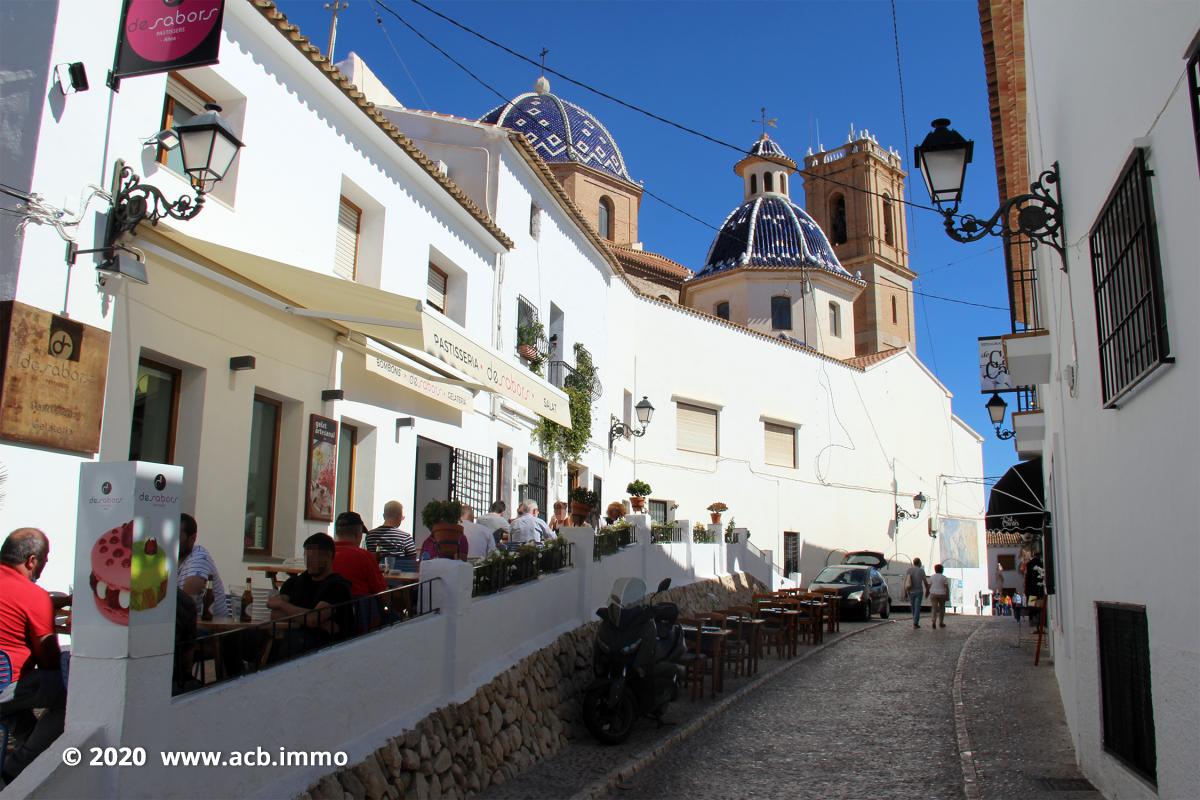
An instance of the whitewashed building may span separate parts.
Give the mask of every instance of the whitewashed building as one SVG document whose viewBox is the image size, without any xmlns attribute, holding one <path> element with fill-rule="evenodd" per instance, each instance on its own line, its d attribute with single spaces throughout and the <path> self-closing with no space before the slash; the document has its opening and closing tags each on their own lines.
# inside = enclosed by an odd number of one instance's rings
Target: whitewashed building
<svg viewBox="0 0 1200 800">
<path fill-rule="evenodd" d="M 813 331 L 796 336 L 688 304 L 683 268 L 644 250 L 636 223 L 640 191 L 611 134 L 587 112 L 554 96 L 545 83 L 512 105 L 555 104 L 564 119 L 604 138 L 600 162 L 571 144 L 560 158 L 492 112 L 480 122 L 401 108 L 355 57 L 335 68 L 266 0 L 227 0 L 218 64 L 124 79 L 115 93 L 101 86 L 114 44 L 95 32 L 118 29 L 118 3 L 5 3 L 3 62 L 6 129 L 20 132 L 4 155 L 4 184 L 41 197 L 25 201 L 27 216 L 0 218 L 6 306 L 67 320 L 109 337 L 96 449 L 0 438 L 0 461 L 8 474 L 0 528 L 36 525 L 49 533 L 54 554 L 42 580 L 49 589 L 84 588 L 71 566 L 80 463 L 131 459 L 175 463 L 184 469 L 182 508 L 193 512 L 227 585 L 239 586 L 251 568 L 298 557 L 302 540 L 340 510 L 355 509 L 374 526 L 386 501 L 402 500 L 411 528 L 424 537 L 418 511 L 428 500 L 454 496 L 477 506 L 535 496 L 545 508 L 579 484 L 613 501 L 635 477 L 651 483 L 650 514 L 656 521 L 703 522 L 717 500 L 751 537 L 705 567 L 689 547 L 645 556 L 638 569 L 668 571 L 679 581 L 751 569 L 774 586 L 807 580 L 846 550 L 878 549 L 894 560 L 946 561 L 968 601 L 986 587 L 981 440 L 952 410 L 951 396 L 911 349 L 910 300 L 890 317 L 900 333 L 875 336 L 864 352 L 855 310 L 865 282 L 838 267 L 818 276 L 795 272 L 798 319 L 812 303 Z M 410 672 L 439 669 L 419 658 L 458 660 L 450 644 L 476 630 L 483 649 L 454 681 L 421 683 L 422 694 L 396 709 L 372 709 L 370 721 L 322 721 L 321 743 L 358 752 L 452 696 L 460 696 L 554 633 L 582 623 L 598 584 L 517 624 L 502 604 L 521 602 L 519 592 L 478 603 L 447 599 L 469 623 L 422 621 L 355 642 L 363 682 L 397 651 Z M 103 247 L 105 200 L 118 158 L 171 199 L 192 191 L 155 134 L 215 101 L 245 147 L 194 219 L 143 225 L 122 243 L 140 255 L 147 283 L 116 277 L 98 285 L 95 267 L 109 256 L 80 254 L 71 269 L 62 261 L 66 235 L 83 251 Z M 569 425 L 573 419 L 564 384 L 578 362 L 577 344 L 586 347 L 599 373 L 582 415 L 592 429 L 577 459 L 547 458 L 536 436 L 545 419 Z M 264 679 L 274 697 L 314 689 L 298 663 L 205 693 L 193 711 L 236 732 Z M 138 729 L 183 747 L 196 742 L 175 720 L 188 709 L 172 704 L 163 723 L 147 724 L 134 703 L 120 704 L 110 743 Z M 213 792 L 251 793 L 301 778 L 267 770 L 228 776 Z M 71 701 L 67 733 L 88 737 L 80 721 L 105 718 L 107 701 Z M 521 330 L 541 322 L 543 378 L 518 353 Z M 312 460 L 315 417 L 329 420 L 338 442 L 333 459 Z M 72 667 L 71 697 L 85 697 L 100 671 Z M 92 88 L 73 92 L 59 64 L 83 63 Z M 353 708 L 369 701 L 358 684 L 330 702 Z M 308 732 L 302 715 L 290 715 L 285 739 L 299 743 Z M 921 520 L 900 518 L 918 492 L 930 498 Z M 642 431 L 632 409 L 643 396 L 657 411 Z M 883 266 L 909 274 L 893 240 Z M 951 545 L 937 535 L 949 517 L 959 533 Z M 645 434 L 607 436 L 614 421 Z M 831 301 L 843 305 L 838 328 L 825 314 Z M 46 786 L 65 778 L 41 760 Z M 805 215 L 812 237 L 825 240 L 818 225 Z M 888 296 L 871 289 L 877 313 Z M 5 366 L 5 403 L 14 369 Z M 437 640 L 421 648 L 422 629 Z"/>
<path fill-rule="evenodd" d="M 1200 236 L 1200 8 L 1194 3 L 1027 3 L 994 0 L 980 4 L 1002 199 L 1018 196 L 1046 171 L 1058 169 L 1065 256 L 1048 247 L 1016 249 L 1009 256 L 1014 316 L 1026 330 L 1005 340 L 1013 383 L 1037 389 L 1038 402 L 1012 418 L 1018 455 L 1040 459 L 1050 526 L 1046 559 L 1053 581 L 1049 610 L 1056 673 L 1080 768 L 1107 798 L 1194 797 L 1198 779 L 1194 733 L 1200 725 L 1200 599 L 1179 587 L 1191 585 L 1200 562 L 1200 539 L 1196 536 L 1200 491 L 1200 389 L 1197 254 Z"/>
</svg>

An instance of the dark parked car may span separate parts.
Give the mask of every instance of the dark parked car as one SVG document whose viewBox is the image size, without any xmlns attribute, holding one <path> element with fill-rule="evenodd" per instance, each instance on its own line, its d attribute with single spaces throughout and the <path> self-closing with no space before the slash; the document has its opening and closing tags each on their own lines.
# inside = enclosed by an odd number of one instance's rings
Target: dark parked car
<svg viewBox="0 0 1200 800">
<path fill-rule="evenodd" d="M 882 576 L 876 568 L 859 564 L 842 564 L 825 567 L 808 586 L 810 591 L 832 588 L 837 589 L 841 600 L 841 611 L 843 615 L 850 616 L 857 615 L 867 621 L 874 612 L 886 619 L 890 614 L 890 600 L 886 584 Z"/>
</svg>

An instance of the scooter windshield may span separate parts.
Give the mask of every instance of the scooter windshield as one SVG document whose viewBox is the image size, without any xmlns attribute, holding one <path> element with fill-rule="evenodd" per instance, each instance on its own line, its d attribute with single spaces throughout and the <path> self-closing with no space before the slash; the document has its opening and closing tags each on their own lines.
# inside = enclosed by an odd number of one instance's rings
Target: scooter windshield
<svg viewBox="0 0 1200 800">
<path fill-rule="evenodd" d="M 647 592 L 644 581 L 638 578 L 622 578 L 615 581 L 611 591 L 608 609 L 610 621 L 615 627 L 620 625 L 622 611 L 628 610 L 644 605 Z"/>
</svg>

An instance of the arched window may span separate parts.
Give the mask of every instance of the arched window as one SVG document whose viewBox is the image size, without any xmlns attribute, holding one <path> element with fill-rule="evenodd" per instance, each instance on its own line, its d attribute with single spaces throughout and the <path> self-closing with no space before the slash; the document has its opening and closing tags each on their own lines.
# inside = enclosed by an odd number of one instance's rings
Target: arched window
<svg viewBox="0 0 1200 800">
<path fill-rule="evenodd" d="M 764 175 L 764 191 L 769 192 L 774 192 L 773 179 L 773 174 L 767 171 Z"/>
<path fill-rule="evenodd" d="M 886 195 L 883 198 L 883 216 L 884 238 L 886 244 L 890 245 L 894 245 L 893 207 L 892 199 Z"/>
<path fill-rule="evenodd" d="M 840 193 L 832 196 L 830 200 L 830 232 L 833 244 L 844 244 L 847 240 L 847 231 L 845 197 Z"/>
<path fill-rule="evenodd" d="M 841 332 L 840 305 L 835 302 L 829 302 L 829 327 L 831 336 L 841 338 Z"/>
<path fill-rule="evenodd" d="M 780 173 L 780 192 L 786 194 L 787 192 L 787 177 L 785 173 Z"/>
<path fill-rule="evenodd" d="M 757 174 L 752 174 L 750 177 L 750 192 L 752 195 L 757 193 L 758 189 Z"/>
<path fill-rule="evenodd" d="M 715 313 L 717 317 L 726 320 L 730 320 L 730 303 L 727 301 L 720 301 L 715 306 Z"/>
<path fill-rule="evenodd" d="M 609 240 L 613 240 L 612 211 L 612 201 L 606 197 L 602 197 L 599 202 L 598 217 L 598 232 L 603 239 Z"/>
<path fill-rule="evenodd" d="M 891 311 L 893 324 L 898 324 L 898 306 L 896 297 L 893 295 L 891 298 Z"/>
<path fill-rule="evenodd" d="M 771 306 L 772 328 L 775 330 L 792 330 L 792 311 L 790 298 L 786 296 L 775 296 L 771 298 Z"/>
</svg>

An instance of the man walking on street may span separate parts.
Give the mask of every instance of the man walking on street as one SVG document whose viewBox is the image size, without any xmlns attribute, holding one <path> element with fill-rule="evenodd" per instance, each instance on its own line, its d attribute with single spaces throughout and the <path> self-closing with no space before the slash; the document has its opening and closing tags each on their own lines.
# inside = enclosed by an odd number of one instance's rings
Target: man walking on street
<svg viewBox="0 0 1200 800">
<path fill-rule="evenodd" d="M 924 595 L 928 588 L 929 581 L 922 567 L 922 563 L 919 558 L 915 558 L 912 565 L 906 573 L 902 588 L 903 592 L 908 598 L 911 604 L 913 623 L 913 628 L 919 628 L 921 605 Z"/>
</svg>

